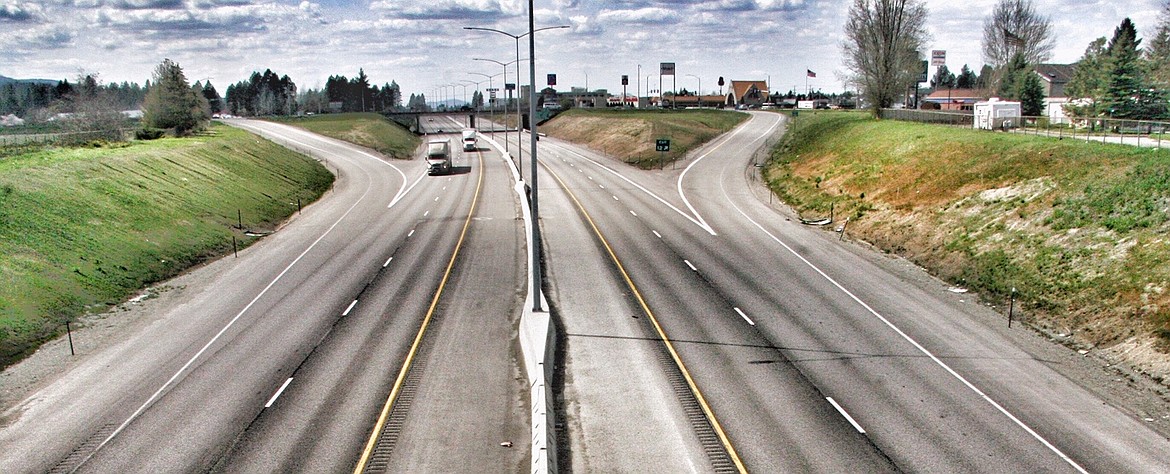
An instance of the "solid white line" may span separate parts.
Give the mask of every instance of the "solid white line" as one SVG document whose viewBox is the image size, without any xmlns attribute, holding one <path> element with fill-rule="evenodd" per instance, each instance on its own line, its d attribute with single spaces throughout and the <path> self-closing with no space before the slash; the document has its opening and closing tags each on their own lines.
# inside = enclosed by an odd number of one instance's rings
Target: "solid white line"
<svg viewBox="0 0 1170 474">
<path fill-rule="evenodd" d="M 832 397 L 826 397 L 827 401 L 861 434 L 865 434 L 866 432 Z"/>
<path fill-rule="evenodd" d="M 292 377 L 289 377 L 273 395 L 264 406 L 266 408 L 270 408 L 287 387 L 293 379 Z"/>
<path fill-rule="evenodd" d="M 387 206 L 387 208 L 391 208 L 396 204 L 412 190 L 416 185 L 420 183 L 423 178 L 427 176 L 425 173 L 419 176 L 404 192 L 400 192 Z"/>
<path fill-rule="evenodd" d="M 656 237 L 660 238 L 661 239 L 663 238 L 661 234 L 656 231 L 652 231 Z"/>
<path fill-rule="evenodd" d="M 752 115 L 748 122 L 736 128 L 734 132 L 724 136 L 721 143 L 711 145 L 708 151 L 694 160 L 691 164 L 686 167 L 677 180 L 677 190 L 685 205 L 690 211 L 703 225 L 708 227 L 713 236 L 714 232 L 700 215 L 687 198 L 683 189 L 683 180 L 689 171 L 705 158 L 713 153 L 720 147 L 724 145 L 737 135 L 747 130 L 746 125 L 756 119 L 757 115 Z M 749 147 L 758 141 L 766 139 L 783 120 L 778 118 L 776 122 L 763 134 L 748 143 L 747 146 Z"/>
<path fill-rule="evenodd" d="M 392 256 L 388 258 L 382 267 L 384 268 L 388 266 L 390 264 L 394 257 Z"/>
<path fill-rule="evenodd" d="M 412 236 L 415 232 L 415 229 L 412 229 L 408 234 L 407 236 L 408 238 Z"/>
<path fill-rule="evenodd" d="M 572 149 L 563 146 L 550 144 L 549 147 L 559 147 L 563 149 L 565 153 L 569 153 L 577 156 L 587 161 L 634 186 L 646 194 L 652 197 L 701 228 L 713 236 L 718 235 L 701 217 L 696 214 L 697 218 L 687 214 L 680 209 L 646 188 L 615 170 Z"/>
<path fill-rule="evenodd" d="M 358 200 L 311 244 L 287 266 L 258 294 L 242 309 L 214 336 L 194 355 L 160 387 L 133 413 L 116 429 L 91 452 L 96 453 L 118 435 L 150 406 L 185 372 L 212 346 L 255 304 L 302 259 L 311 251 L 343 221 L 365 198 L 371 192 L 371 185 Z M 88 456 L 82 463 L 88 461 Z"/>
<path fill-rule="evenodd" d="M 635 217 L 639 216 L 632 210 L 628 211 Z"/>
<path fill-rule="evenodd" d="M 758 222 L 753 219 L 727 196 L 725 190 L 725 197 L 728 201 L 741 215 L 788 251 L 879 320 L 923 354 L 1017 425 L 1079 472 L 1087 474 L 1087 471 L 1058 448 L 974 385 L 927 349 L 858 297 L 784 242 L 766 229 Z"/>
<path fill-rule="evenodd" d="M 342 314 L 342 316 L 347 316 L 350 312 L 355 306 L 358 302 L 356 298 L 347 308 Z"/>
<path fill-rule="evenodd" d="M 754 321 L 749 318 L 740 308 L 736 307 L 733 309 L 750 325 L 755 326 L 755 325 Z"/>
<path fill-rule="evenodd" d="M 697 269 L 692 263 L 687 260 L 684 259 L 684 263 L 693 271 L 697 271 Z"/>
</svg>

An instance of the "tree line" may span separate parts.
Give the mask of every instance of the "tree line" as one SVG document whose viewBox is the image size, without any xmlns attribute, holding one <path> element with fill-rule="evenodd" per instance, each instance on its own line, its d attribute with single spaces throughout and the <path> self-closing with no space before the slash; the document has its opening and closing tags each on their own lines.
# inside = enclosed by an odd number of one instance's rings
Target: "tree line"
<svg viewBox="0 0 1170 474">
<path fill-rule="evenodd" d="M 73 113 L 78 107 L 80 100 L 99 96 L 108 101 L 110 106 L 123 110 L 138 109 L 151 85 L 149 80 L 145 86 L 129 82 L 101 84 L 96 74 L 87 74 L 77 78 L 72 84 L 66 79 L 58 81 L 54 84 L 48 81 L 13 81 L 0 86 L 0 115 L 12 114 L 32 121 L 42 121 L 60 113 Z"/>
<path fill-rule="evenodd" d="M 1115 29 L 1111 38 L 1101 37 L 1090 43 L 1081 59 L 1075 65 L 1075 73 L 1065 89 L 1070 99 L 1064 112 L 1076 117 L 1106 117 L 1136 119 L 1170 119 L 1170 0 L 1165 0 L 1151 43 L 1142 49 L 1135 24 L 1127 18 Z M 853 0 L 845 28 L 844 54 L 850 82 L 856 85 L 867 106 L 874 111 L 891 106 L 916 87 L 923 71 L 923 52 L 929 38 L 925 28 L 928 12 L 923 0 Z M 1051 19 L 1036 11 L 1033 0 L 999 0 L 993 10 L 984 20 L 982 46 L 985 63 L 977 74 L 965 64 L 957 76 L 944 65 L 939 67 L 930 81 L 931 88 L 962 88 L 981 89 L 1005 99 L 1021 101 L 1024 115 L 1042 115 L 1044 105 L 1044 86 L 1034 68 L 1049 59 L 1056 44 Z"/>
</svg>

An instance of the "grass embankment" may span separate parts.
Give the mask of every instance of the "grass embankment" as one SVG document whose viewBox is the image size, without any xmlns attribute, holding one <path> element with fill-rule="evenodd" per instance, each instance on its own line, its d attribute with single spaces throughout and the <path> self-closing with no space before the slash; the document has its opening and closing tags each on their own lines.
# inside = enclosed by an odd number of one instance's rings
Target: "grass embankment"
<svg viewBox="0 0 1170 474">
<path fill-rule="evenodd" d="M 1121 353 L 1135 348 L 1166 364 L 1165 353 L 1170 347 L 1170 222 L 1170 152 L 1121 146 L 894 121 L 879 121 L 858 113 L 825 113 L 800 116 L 794 130 L 774 152 L 765 176 L 775 193 L 807 217 L 825 216 L 835 204 L 838 221 L 849 217 L 848 233 L 917 262 L 945 280 L 979 291 L 989 302 L 1006 303 L 1012 287 L 1016 287 L 1034 325 L 1078 346 L 1112 347 Z M 1150 369 L 1153 361 L 1136 361 Z"/>
<path fill-rule="evenodd" d="M 683 158 L 687 153 L 734 127 L 746 119 L 748 115 L 740 112 L 716 110 L 683 110 L 677 111 L 633 110 L 573 109 L 563 113 L 540 127 L 539 131 L 554 137 L 584 145 L 643 168 L 651 168 Z M 660 138 L 671 139 L 671 150 L 664 155 L 655 150 L 655 141 Z"/>
<path fill-rule="evenodd" d="M 219 126 L 198 137 L 112 145 L 99 148 L 49 148 L 0 159 L 0 369 L 12 363 L 64 330 L 63 322 L 74 320 L 88 311 L 100 311 L 122 301 L 145 286 L 173 276 L 194 265 L 232 251 L 232 236 L 245 246 L 256 239 L 243 232 L 270 230 L 296 210 L 298 200 L 307 205 L 328 189 L 334 177 L 319 163 L 237 129 Z M 237 210 L 242 214 L 244 230 L 237 229 Z"/>
<path fill-rule="evenodd" d="M 271 120 L 297 126 L 316 133 L 370 148 L 396 159 L 410 159 L 421 142 L 419 138 L 400 125 L 375 113 L 345 113 L 281 118 L 276 118 Z"/>
</svg>

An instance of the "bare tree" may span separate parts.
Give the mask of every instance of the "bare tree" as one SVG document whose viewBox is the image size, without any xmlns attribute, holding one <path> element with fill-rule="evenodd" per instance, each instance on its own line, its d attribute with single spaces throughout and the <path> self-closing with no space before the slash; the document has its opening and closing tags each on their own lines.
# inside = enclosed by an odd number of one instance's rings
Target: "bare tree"
<svg viewBox="0 0 1170 474">
<path fill-rule="evenodd" d="M 920 52 L 928 37 L 925 29 L 927 10 L 922 0 L 854 0 L 845 28 L 846 41 L 842 44 L 846 66 L 854 75 L 852 82 L 858 85 L 863 99 L 874 112 L 892 105 L 911 86 L 917 83 L 918 77 L 921 73 Z"/>
<path fill-rule="evenodd" d="M 997 68 L 1010 62 L 1015 53 L 1021 53 L 1028 64 L 1034 65 L 1047 61 L 1050 57 L 1055 45 L 1050 19 L 1037 13 L 1032 0 L 1000 0 L 989 17 L 984 20 L 983 43 L 983 53 L 987 62 Z"/>
</svg>

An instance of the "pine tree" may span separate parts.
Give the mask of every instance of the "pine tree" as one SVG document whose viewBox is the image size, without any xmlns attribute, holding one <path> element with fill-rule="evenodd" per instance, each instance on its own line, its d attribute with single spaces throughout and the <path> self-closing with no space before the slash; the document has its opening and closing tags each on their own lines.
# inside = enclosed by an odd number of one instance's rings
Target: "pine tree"
<svg viewBox="0 0 1170 474">
<path fill-rule="evenodd" d="M 1099 116 L 1101 112 L 1101 105 L 1107 81 L 1106 65 L 1109 59 L 1106 49 L 1106 38 L 1100 37 L 1089 44 L 1083 56 L 1077 63 L 1077 67 L 1065 90 L 1069 97 L 1073 99 L 1072 104 L 1065 106 L 1066 111 L 1076 116 L 1085 117 L 1092 117 Z"/>
<path fill-rule="evenodd" d="M 1018 86 L 1017 90 L 1015 94 L 1021 102 L 1022 114 L 1025 116 L 1039 116 L 1043 114 L 1044 104 L 1044 98 L 1043 85 L 1038 75 L 1031 70 L 1027 70 L 1023 76 L 1016 79 Z"/>
<path fill-rule="evenodd" d="M 956 78 L 956 87 L 960 89 L 970 89 L 975 88 L 978 79 L 974 72 L 965 64 L 961 69 L 960 73 Z"/>
<path fill-rule="evenodd" d="M 998 92 L 1001 97 L 1011 100 L 1019 100 L 1020 83 L 1024 78 L 1026 74 L 1034 74 L 1022 53 L 1016 53 L 1011 59 L 1003 68 L 1002 73 L 1002 77 L 999 84 Z"/>
<path fill-rule="evenodd" d="M 165 59 L 154 71 L 154 85 L 147 94 L 143 107 L 143 121 L 148 127 L 168 129 L 173 129 L 179 134 L 186 134 L 198 128 L 208 118 L 198 95 L 189 85 L 181 67 L 170 59 Z"/>
<path fill-rule="evenodd" d="M 1121 118 L 1139 118 L 1140 112 L 1137 97 L 1141 92 L 1143 79 L 1138 48 L 1141 41 L 1137 39 L 1136 29 L 1130 19 L 1126 18 L 1115 31 L 1107 49 L 1108 59 L 1107 63 L 1108 79 L 1102 105 L 1104 111 L 1112 117 Z"/>
</svg>

